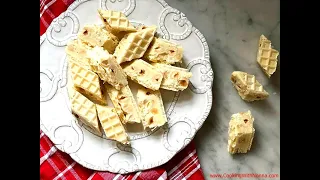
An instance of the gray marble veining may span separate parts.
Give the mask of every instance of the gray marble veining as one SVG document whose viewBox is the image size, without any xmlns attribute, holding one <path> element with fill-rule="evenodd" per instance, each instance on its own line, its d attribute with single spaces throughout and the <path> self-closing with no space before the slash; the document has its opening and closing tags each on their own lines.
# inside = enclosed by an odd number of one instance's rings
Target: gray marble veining
<svg viewBox="0 0 320 180">
<path fill-rule="evenodd" d="M 195 137 L 197 149 L 204 175 L 206 179 L 212 179 L 209 174 L 240 173 L 275 174 L 280 174 L 280 56 L 279 54 L 277 70 L 269 80 L 263 73 L 256 61 L 256 55 L 259 36 L 263 34 L 272 41 L 274 48 L 280 51 L 280 0 L 167 0 L 169 5 L 185 13 L 189 20 L 203 33 L 206 38 L 210 48 L 211 62 L 215 76 L 213 88 L 213 104 L 211 112 L 204 124 Z M 228 125 L 231 115 L 234 113 L 250 110 L 256 120 L 254 125 L 256 132 L 251 151 L 247 154 L 231 155 L 227 152 Z M 269 92 L 270 96 L 267 100 L 250 103 L 246 103 L 240 98 L 230 82 L 230 74 L 236 70 L 245 71 L 255 75 L 258 80 L 263 84 L 265 89 Z"/>
</svg>

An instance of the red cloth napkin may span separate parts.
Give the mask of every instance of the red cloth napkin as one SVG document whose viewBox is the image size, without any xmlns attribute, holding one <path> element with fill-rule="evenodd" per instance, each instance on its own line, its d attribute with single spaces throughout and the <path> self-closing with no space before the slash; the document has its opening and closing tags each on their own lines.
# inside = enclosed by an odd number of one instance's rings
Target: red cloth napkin
<svg viewBox="0 0 320 180">
<path fill-rule="evenodd" d="M 57 149 L 46 135 L 40 130 L 40 180 L 59 180 L 88 179 L 99 180 L 103 179 L 110 180 L 108 179 L 135 180 L 149 180 L 158 179 L 163 180 L 167 179 L 178 180 L 182 180 L 191 179 L 200 180 L 204 179 L 196 151 L 194 142 L 193 141 L 167 163 L 159 167 L 144 171 L 125 175 L 96 171 L 88 169 L 75 162 L 69 155 Z M 44 33 L 54 18 L 58 16 L 67 9 L 67 7 L 75 0 L 40 0 L 40 36 Z"/>
<path fill-rule="evenodd" d="M 40 130 L 40 179 L 43 180 L 65 180 L 63 179 L 72 180 L 76 179 L 79 180 L 86 179 L 99 180 L 103 179 L 107 180 L 111 179 L 118 180 L 152 180 L 156 179 L 163 180 L 169 179 L 176 180 L 202 180 L 204 179 L 198 158 L 196 151 L 195 146 L 193 141 L 180 152 L 176 155 L 167 163 L 161 166 L 152 169 L 124 175 L 107 172 L 103 172 L 91 170 L 84 167 L 77 163 L 67 154 L 57 149 L 46 135 Z"/>
</svg>

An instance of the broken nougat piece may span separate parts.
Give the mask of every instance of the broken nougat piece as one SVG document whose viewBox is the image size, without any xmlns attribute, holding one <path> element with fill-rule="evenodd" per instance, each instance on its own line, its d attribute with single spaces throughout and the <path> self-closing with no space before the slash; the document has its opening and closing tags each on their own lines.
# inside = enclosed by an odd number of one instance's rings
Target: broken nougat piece
<svg viewBox="0 0 320 180">
<path fill-rule="evenodd" d="M 98 75 L 82 66 L 78 63 L 72 60 L 69 60 L 69 66 L 73 83 L 76 90 L 83 94 L 91 100 L 99 104 L 105 105 L 107 104 L 106 97 L 104 92 L 104 88 L 101 84 Z"/>
<path fill-rule="evenodd" d="M 192 77 L 192 73 L 187 71 L 187 69 L 176 67 L 169 65 L 158 63 L 153 63 L 151 64 L 159 70 L 159 71 L 163 73 L 163 79 L 161 83 L 160 88 L 169 90 L 174 91 L 181 91 L 187 88 L 189 83 L 189 79 Z"/>
<path fill-rule="evenodd" d="M 234 71 L 231 76 L 231 80 L 233 84 L 233 86 L 237 89 L 238 93 L 243 100 L 250 102 L 257 100 L 263 100 L 267 98 L 268 98 L 269 94 L 265 91 L 263 87 L 256 79 L 254 75 L 249 74 L 245 72 L 238 71 Z"/>
<path fill-rule="evenodd" d="M 65 49 L 66 54 L 70 56 L 78 58 L 85 57 L 86 57 L 87 50 L 91 49 L 92 48 L 85 43 L 78 39 L 73 39 L 75 40 L 70 40 L 67 44 L 66 48 Z"/>
<path fill-rule="evenodd" d="M 71 86 L 69 86 L 70 89 L 68 89 L 70 97 L 71 107 L 72 112 L 76 117 L 78 119 L 93 130 L 95 132 L 99 135 L 103 135 L 100 129 L 100 125 L 98 121 L 96 110 L 96 105 L 83 95 L 79 92 L 72 88 L 75 88 Z"/>
<path fill-rule="evenodd" d="M 277 57 L 278 57 L 279 53 L 278 51 L 272 48 L 271 41 L 267 39 L 264 35 L 261 35 L 259 41 L 259 46 L 257 54 L 257 61 L 260 66 L 265 74 L 270 78 L 272 74 L 276 71 L 277 65 L 277 61 L 278 61 Z"/>
<path fill-rule="evenodd" d="M 242 112 L 235 114 L 232 115 L 229 124 L 228 135 L 229 133 L 228 142 L 228 152 L 232 154 L 239 153 L 246 153 L 250 150 L 254 136 L 255 130 L 253 126 L 254 119 L 250 111 L 246 111 L 248 112 Z"/>
<path fill-rule="evenodd" d="M 87 57 L 86 52 L 91 49 L 91 47 L 84 43 L 80 40 L 79 39 L 75 39 L 68 42 L 66 47 L 65 50 L 66 54 L 69 56 L 77 58 L 85 58 Z"/>
<path fill-rule="evenodd" d="M 136 28 L 131 24 L 127 18 L 123 13 L 119 11 L 105 10 L 100 9 L 98 10 L 99 16 L 105 25 L 107 29 L 110 28 L 111 28 L 112 33 L 117 33 L 121 31 L 128 32 L 135 32 L 136 30 Z"/>
<path fill-rule="evenodd" d="M 151 42 L 153 38 L 156 31 L 157 26 L 150 26 L 135 32 L 126 34 L 121 40 L 115 50 L 114 54 L 116 57 L 118 64 L 120 64 L 124 62 L 129 61 L 143 57 L 143 56 Z"/>
<path fill-rule="evenodd" d="M 182 62 L 183 53 L 183 49 L 182 46 L 166 40 L 159 38 L 157 38 L 155 37 L 152 42 L 148 49 L 144 55 L 144 58 L 152 62 L 162 63 L 167 64 L 173 64 L 177 62 L 180 63 Z"/>
<path fill-rule="evenodd" d="M 120 119 L 123 124 L 130 123 L 140 123 L 142 119 L 136 102 L 129 87 L 129 85 L 126 86 L 121 88 L 121 90 L 117 90 L 113 87 L 110 85 L 106 83 L 105 86 L 112 102 Z"/>
<path fill-rule="evenodd" d="M 158 90 L 162 81 L 163 77 L 162 73 L 156 68 L 150 64 L 141 59 L 137 59 L 126 63 L 122 66 L 124 71 L 132 80 L 145 87 L 149 89 L 156 90 Z"/>
<path fill-rule="evenodd" d="M 121 67 L 116 61 L 115 56 L 111 55 L 101 47 L 96 46 L 87 53 L 91 63 L 90 65 L 92 70 L 98 74 L 101 80 L 108 83 L 114 87 L 118 90 L 127 85 L 128 85 L 127 77 L 125 73 Z"/>
<path fill-rule="evenodd" d="M 90 25 L 88 24 L 84 26 L 78 34 L 78 38 L 84 42 L 89 44 L 91 46 L 98 46 L 102 47 L 110 53 L 114 53 L 114 51 L 119 42 L 117 37 L 111 33 L 106 30 L 102 27 L 98 25 Z"/>
<path fill-rule="evenodd" d="M 111 139 L 122 143 L 123 144 L 129 144 L 128 137 L 126 133 L 125 129 L 120 120 L 116 112 L 115 108 L 110 107 L 106 106 L 96 105 L 97 115 L 98 113 L 98 118 L 100 122 L 105 134 L 108 139 Z"/>
<path fill-rule="evenodd" d="M 167 122 L 167 119 L 160 91 L 159 90 L 153 91 L 142 87 L 138 89 L 137 96 L 137 101 L 140 112 L 142 116 L 142 123 L 145 129 L 148 128 L 153 129 L 157 127 L 159 127 L 163 125 Z"/>
<path fill-rule="evenodd" d="M 91 49 L 92 48 L 81 41 L 79 40 L 72 40 L 70 41 L 69 41 L 65 49 L 66 55 L 67 53 L 67 58 L 68 60 L 71 59 L 79 63 L 84 66 L 88 67 L 89 65 L 89 60 L 87 57 L 87 51 Z"/>
</svg>

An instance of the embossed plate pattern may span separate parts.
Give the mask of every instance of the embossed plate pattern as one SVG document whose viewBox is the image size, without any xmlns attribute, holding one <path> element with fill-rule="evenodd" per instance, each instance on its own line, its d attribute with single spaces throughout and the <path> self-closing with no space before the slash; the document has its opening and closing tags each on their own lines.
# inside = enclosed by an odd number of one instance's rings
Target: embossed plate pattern
<svg viewBox="0 0 320 180">
<path fill-rule="evenodd" d="M 151 168 L 162 165 L 168 161 L 178 152 L 190 142 L 209 114 L 212 103 L 212 94 L 213 72 L 211 67 L 208 46 L 204 37 L 192 24 L 183 13 L 171 7 L 164 0 L 77 0 L 63 13 L 52 22 L 45 33 L 40 38 L 40 127 L 59 149 L 69 154 L 77 162 L 90 169 L 108 171 L 122 174 Z M 169 91 L 161 90 L 168 118 L 168 126 L 160 128 L 153 132 L 141 130 L 140 126 L 128 127 L 131 142 L 131 146 L 124 146 L 114 141 L 97 136 L 75 119 L 70 110 L 66 86 L 68 80 L 67 71 L 68 66 L 64 49 L 68 41 L 75 38 L 78 31 L 87 23 L 101 23 L 97 12 L 97 8 L 118 10 L 124 12 L 131 22 L 135 25 L 141 24 L 150 25 L 154 24 L 158 26 L 157 35 L 168 40 L 181 44 L 184 49 L 184 62 L 181 66 L 189 69 L 193 74 L 188 89 L 177 93 Z M 137 91 L 132 83 L 133 93 Z"/>
</svg>

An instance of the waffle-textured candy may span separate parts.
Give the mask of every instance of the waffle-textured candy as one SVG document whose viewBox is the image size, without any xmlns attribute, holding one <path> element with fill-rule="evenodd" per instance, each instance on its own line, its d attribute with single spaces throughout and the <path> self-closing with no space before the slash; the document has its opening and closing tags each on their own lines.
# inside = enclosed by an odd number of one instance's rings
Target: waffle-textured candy
<svg viewBox="0 0 320 180">
<path fill-rule="evenodd" d="M 142 118 L 142 123 L 144 127 L 144 128 L 148 128 L 153 129 L 157 127 L 163 126 L 167 121 L 167 119 L 160 91 L 159 90 L 153 91 L 142 87 L 138 89 L 137 96 L 137 101 L 139 109 L 143 119 Z"/>
<path fill-rule="evenodd" d="M 115 56 L 111 55 L 101 47 L 96 46 L 91 50 L 88 51 L 88 56 L 90 60 L 91 64 L 90 64 L 92 71 L 96 72 L 102 81 L 108 83 L 114 87 L 118 90 L 127 85 L 128 85 L 127 77 L 125 73 L 121 67 L 116 61 Z"/>
<path fill-rule="evenodd" d="M 119 11 L 105 10 L 99 9 L 98 12 L 101 19 L 104 23 L 107 29 L 110 29 L 112 33 L 116 33 L 121 31 L 128 32 L 134 32 L 136 31 L 135 27 L 131 24 L 127 18 L 123 13 Z"/>
<path fill-rule="evenodd" d="M 261 35 L 259 41 L 259 46 L 257 54 L 257 61 L 260 66 L 265 74 L 270 78 L 272 74 L 276 71 L 277 65 L 277 61 L 278 61 L 277 57 L 278 57 L 279 53 L 278 51 L 272 48 L 271 41 L 267 39 L 264 35 Z"/>
<path fill-rule="evenodd" d="M 115 140 L 124 144 L 129 144 L 128 137 L 126 133 L 125 129 L 120 120 L 116 112 L 115 108 L 110 107 L 106 106 L 102 106 L 97 104 L 96 106 L 98 117 L 99 120 L 106 136 L 109 139 Z"/>
<path fill-rule="evenodd" d="M 233 86 L 237 89 L 238 93 L 242 99 L 249 102 L 257 100 L 262 100 L 266 99 L 269 95 L 268 92 L 265 91 L 263 87 L 256 79 L 254 75 L 249 74 L 245 72 L 238 71 L 234 71 L 231 75 L 231 80 L 233 84 Z"/>
<path fill-rule="evenodd" d="M 76 62 L 84 68 L 88 70 L 89 70 L 91 69 L 89 61 L 89 59 L 83 59 L 75 58 L 71 56 L 68 56 L 66 57 L 69 65 L 71 62 L 69 61 Z"/>
<path fill-rule="evenodd" d="M 251 148 L 251 147 L 255 132 L 255 130 L 253 126 L 254 119 L 250 111 L 246 111 L 248 112 L 242 112 L 235 114 L 232 115 L 229 124 L 228 135 L 229 133 L 228 140 L 228 152 L 232 154 L 239 153 L 247 153 Z"/>
<path fill-rule="evenodd" d="M 162 63 L 167 64 L 181 63 L 182 61 L 183 54 L 183 50 L 182 46 L 166 40 L 159 38 L 157 38 L 155 37 L 152 42 L 148 49 L 144 55 L 144 58 L 152 62 Z"/>
<path fill-rule="evenodd" d="M 71 71 L 72 80 L 76 89 L 80 92 L 82 93 L 91 100 L 95 101 L 97 103 L 104 105 L 106 105 L 106 97 L 105 95 L 103 86 L 101 86 L 100 80 L 98 76 L 98 75 L 82 66 L 78 63 L 74 61 L 70 60 L 69 63 L 69 67 Z"/>
<path fill-rule="evenodd" d="M 102 27 L 98 25 L 93 25 L 87 24 L 79 31 L 78 36 L 78 38 L 91 46 L 98 46 L 102 47 L 110 53 L 114 53 L 114 51 L 119 42 L 118 38 L 114 35 L 106 30 Z"/>
<path fill-rule="evenodd" d="M 141 117 L 137 104 L 130 89 L 129 85 L 126 86 L 121 88 L 121 90 L 118 90 L 106 83 L 105 86 L 111 100 L 122 123 L 124 124 L 129 123 L 140 123 L 142 118 Z"/>
<path fill-rule="evenodd" d="M 115 50 L 114 54 L 117 58 L 117 62 L 120 64 L 124 62 L 129 61 L 143 57 L 143 56 L 151 42 L 153 38 L 156 31 L 157 26 L 150 26 L 135 32 L 126 34 L 121 40 Z"/>
<path fill-rule="evenodd" d="M 82 94 L 75 90 L 70 90 L 71 93 L 72 91 L 72 96 L 70 97 L 71 101 L 71 109 L 73 114 L 86 125 L 96 132 L 98 135 L 102 135 L 100 128 L 100 125 L 98 121 L 96 110 L 96 105 Z M 72 88 L 74 87 L 69 87 Z"/>
<path fill-rule="evenodd" d="M 132 80 L 145 87 L 149 89 L 156 90 L 158 90 L 162 81 L 163 77 L 162 73 L 156 68 L 142 59 L 137 59 L 126 63 L 122 63 L 125 65 L 122 66 L 124 71 Z"/>
<path fill-rule="evenodd" d="M 180 91 L 184 90 L 188 87 L 189 81 L 193 74 L 186 69 L 173 66 L 160 63 L 152 63 L 153 66 L 163 73 L 163 79 L 161 83 L 160 88 L 169 90 L 174 91 Z"/>
</svg>

